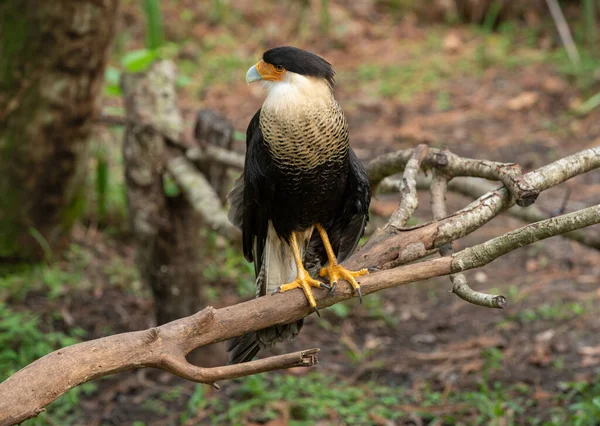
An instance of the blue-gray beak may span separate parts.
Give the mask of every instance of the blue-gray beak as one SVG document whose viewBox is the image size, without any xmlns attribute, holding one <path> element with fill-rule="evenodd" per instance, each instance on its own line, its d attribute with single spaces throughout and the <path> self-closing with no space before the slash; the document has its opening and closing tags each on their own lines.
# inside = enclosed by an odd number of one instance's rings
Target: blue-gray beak
<svg viewBox="0 0 600 426">
<path fill-rule="evenodd" d="M 246 80 L 247 84 L 258 81 L 262 80 L 262 78 L 257 69 L 256 70 L 256 65 L 253 65 L 247 72 L 246 76 Z"/>
</svg>

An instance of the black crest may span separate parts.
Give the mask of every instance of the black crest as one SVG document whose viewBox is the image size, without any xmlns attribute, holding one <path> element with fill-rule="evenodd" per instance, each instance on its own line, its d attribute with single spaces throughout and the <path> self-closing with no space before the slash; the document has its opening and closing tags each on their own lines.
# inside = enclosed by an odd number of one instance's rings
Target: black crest
<svg viewBox="0 0 600 426">
<path fill-rule="evenodd" d="M 277 66 L 281 66 L 291 72 L 303 75 L 323 78 L 327 80 L 332 87 L 334 83 L 334 71 L 330 63 L 317 55 L 298 48 L 287 46 L 283 46 L 267 50 L 263 55 L 263 60 L 267 63 Z"/>
</svg>

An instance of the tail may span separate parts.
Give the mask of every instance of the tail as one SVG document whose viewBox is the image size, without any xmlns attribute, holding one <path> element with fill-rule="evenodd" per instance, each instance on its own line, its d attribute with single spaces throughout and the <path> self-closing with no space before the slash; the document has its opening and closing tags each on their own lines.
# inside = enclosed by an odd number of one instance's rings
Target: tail
<svg viewBox="0 0 600 426">
<path fill-rule="evenodd" d="M 293 281 L 298 276 L 291 248 L 288 243 L 279 238 L 270 222 L 262 259 L 261 266 L 256 280 L 257 290 L 257 297 L 269 295 L 281 285 Z M 280 342 L 294 339 L 301 330 L 303 323 L 302 319 L 292 323 L 277 325 L 253 332 L 231 339 L 227 343 L 227 350 L 229 354 L 229 364 L 235 364 L 250 361 L 254 358 L 261 348 L 271 347 Z M 311 228 L 298 236 L 298 244 L 303 257 L 311 237 L 313 229 Z"/>
</svg>

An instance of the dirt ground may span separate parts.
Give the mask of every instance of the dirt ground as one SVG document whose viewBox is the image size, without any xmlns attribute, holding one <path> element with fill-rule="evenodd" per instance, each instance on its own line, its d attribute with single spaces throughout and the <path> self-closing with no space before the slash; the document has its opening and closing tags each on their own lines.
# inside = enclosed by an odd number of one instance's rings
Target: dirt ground
<svg viewBox="0 0 600 426">
<path fill-rule="evenodd" d="M 320 347 L 318 373 L 347 380 L 350 384 L 373 383 L 410 388 L 417 405 L 428 388 L 446 393 L 479 389 L 483 380 L 510 388 L 523 385 L 525 399 L 529 401 L 526 411 L 501 424 L 528 424 L 527 417 L 547 418 L 563 382 L 594 381 L 600 372 L 600 253 L 568 240 L 556 238 L 515 251 L 466 276 L 476 289 L 504 294 L 509 301 L 505 310 L 492 310 L 470 305 L 450 293 L 450 280 L 443 278 L 387 290 L 362 306 L 351 300 L 347 314 L 327 309 L 322 318 L 311 315 L 298 339 L 266 352 L 262 355 Z M 424 142 L 469 157 L 517 163 L 530 170 L 574 152 L 600 144 L 600 111 L 577 117 L 570 112 L 573 105 L 586 97 L 569 77 L 548 61 L 538 59 L 543 47 L 512 48 L 508 54 L 496 51 L 499 41 L 466 26 L 440 26 L 411 19 L 396 20 L 380 14 L 373 18 L 333 1 L 333 21 L 347 20 L 344 36 L 304 36 L 299 43 L 327 58 L 338 72 L 336 95 L 349 118 L 352 144 L 362 159 Z M 261 13 L 240 1 L 239 25 L 211 26 L 195 16 L 184 29 L 177 25 L 180 9 L 165 6 L 167 38 L 187 41 L 179 56 L 201 56 L 207 44 L 214 44 L 211 52 L 235 49 L 243 64 L 232 79 L 218 80 L 201 88 L 181 89 L 181 104 L 190 119 L 193 111 L 204 106 L 227 115 L 238 130 L 242 131 L 264 98 L 260 88 L 246 86 L 243 75 L 265 47 L 298 41 L 287 24 L 275 29 L 278 6 L 270 3 Z M 58 310 L 88 332 L 88 338 L 153 326 L 152 301 L 147 291 L 128 288 L 128 282 L 106 283 L 108 260 L 118 256 L 123 264 L 132 267 L 134 255 L 131 242 L 80 226 L 75 232 L 76 242 L 95 255 L 85 274 L 90 286 L 51 303 L 41 294 L 29 294 L 23 305 L 44 315 Z M 82 424 L 130 425 L 135 420 L 155 425 L 178 424 L 178 414 L 195 385 L 155 370 L 119 374 L 98 382 L 98 389 L 82 400 Z M 565 212 L 600 203 L 600 172 L 594 171 L 541 194 L 537 206 L 549 214 L 560 208 L 569 189 Z M 503 214 L 473 234 L 454 243 L 455 250 L 467 247 L 523 225 L 520 221 Z M 402 69 L 405 64 L 414 74 L 425 73 L 432 67 L 439 71 L 429 79 L 383 88 L 380 81 L 393 79 L 384 71 Z M 184 396 L 166 403 L 167 411 L 160 416 L 141 403 L 178 386 Z M 124 4 L 121 23 L 132 35 L 130 44 L 140 39 L 140 15 L 133 4 Z M 235 284 L 225 279 L 207 285 L 223 288 L 216 307 L 237 302 Z M 375 196 L 372 210 L 382 215 L 388 214 L 397 203 L 396 197 Z M 422 193 L 416 219 L 424 221 L 431 217 L 428 194 Z M 461 195 L 449 194 L 449 209 L 455 211 L 471 201 Z M 207 390 L 212 396 L 227 399 L 236 383 L 224 383 L 220 392 Z M 487 65 L 478 66 L 478 50 L 482 44 L 491 50 Z M 400 424 L 431 424 L 421 415 L 405 416 Z M 215 350 L 208 364 L 225 363 L 224 351 Z M 211 424 L 208 413 L 186 424 Z M 475 424 L 468 411 L 460 424 Z M 288 424 L 283 414 L 278 422 L 263 423 L 273 426 Z M 450 412 L 457 408 L 442 400 L 439 405 Z M 200 58 L 197 72 L 207 77 Z M 248 419 L 239 419 L 244 425 L 261 423 Z M 218 43 L 219 38 L 232 38 L 231 43 Z M 304 369 L 289 374 L 307 375 Z M 204 47 L 193 43 L 203 38 Z M 374 215 L 376 224 L 385 219 Z M 588 232 L 599 233 L 597 226 Z"/>
</svg>

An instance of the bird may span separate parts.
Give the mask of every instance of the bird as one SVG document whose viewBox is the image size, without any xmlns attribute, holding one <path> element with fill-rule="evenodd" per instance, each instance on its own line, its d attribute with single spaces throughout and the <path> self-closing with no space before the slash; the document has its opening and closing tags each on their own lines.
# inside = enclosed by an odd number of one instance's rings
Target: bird
<svg viewBox="0 0 600 426">
<path fill-rule="evenodd" d="M 247 84 L 260 82 L 266 90 L 266 97 L 262 106 L 254 115 L 247 128 L 244 170 L 228 195 L 230 222 L 242 231 L 242 247 L 245 258 L 253 263 L 256 277 L 256 297 L 301 288 L 311 308 L 319 314 L 311 288 L 328 288 L 332 293 L 340 278 L 350 283 L 361 300 L 360 286 L 356 278 L 367 274 L 369 270 L 349 271 L 340 264 L 354 252 L 368 222 L 371 193 L 367 173 L 349 144 L 349 128 L 344 112 L 334 96 L 334 71 L 331 64 L 316 54 L 292 46 L 280 46 L 265 51 L 259 61 L 246 72 Z M 230 365 L 252 360 L 261 349 L 296 337 L 303 325 L 303 319 L 289 324 L 280 324 L 230 339 L 227 344 Z M 316 277 L 329 278 L 329 285 Z"/>
</svg>

